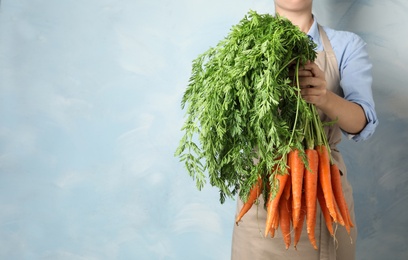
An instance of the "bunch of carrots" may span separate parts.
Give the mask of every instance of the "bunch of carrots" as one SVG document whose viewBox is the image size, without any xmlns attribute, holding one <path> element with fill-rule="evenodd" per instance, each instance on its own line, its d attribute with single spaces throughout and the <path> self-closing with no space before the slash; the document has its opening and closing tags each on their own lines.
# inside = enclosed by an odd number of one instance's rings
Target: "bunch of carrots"
<svg viewBox="0 0 408 260">
<path fill-rule="evenodd" d="M 198 190 L 203 187 L 208 176 L 211 185 L 219 188 L 221 204 L 227 197 L 234 197 L 237 193 L 246 202 L 236 220 L 237 224 L 262 194 L 267 212 L 265 236 L 273 235 L 280 226 L 287 246 L 290 246 L 292 230 L 294 231 L 296 245 L 306 218 L 308 236 L 313 246 L 317 248 L 314 233 L 317 203 L 319 203 L 329 231 L 334 236 L 332 223 L 339 223 L 347 228 L 348 233 L 352 225 L 342 191 L 339 171 L 331 156 L 330 146 L 316 107 L 306 103 L 300 95 L 299 76 L 299 67 L 306 62 L 315 60 L 317 56 L 315 43 L 297 27 L 284 17 L 258 14 L 252 10 L 238 25 L 234 26 L 226 38 L 194 60 L 190 82 L 182 100 L 182 107 L 187 106 L 188 117 L 182 128 L 185 132 L 175 153 L 183 161 L 190 176 L 195 179 Z M 258 164 L 253 164 L 253 157 L 258 157 Z"/>
<path fill-rule="evenodd" d="M 309 240 L 314 249 L 318 249 L 315 236 L 315 231 L 317 208 L 317 203 L 319 203 L 328 230 L 333 237 L 335 236 L 333 226 L 336 223 L 344 226 L 349 234 L 353 225 L 345 198 L 343 193 L 339 168 L 332 160 L 329 146 L 323 132 L 318 132 L 316 135 L 311 134 L 311 130 L 318 131 L 323 129 L 315 108 L 311 107 L 315 113 L 314 126 L 306 129 L 307 135 L 304 149 L 294 148 L 287 155 L 279 160 L 285 160 L 287 168 L 279 170 L 278 165 L 267 174 L 267 179 L 272 181 L 264 181 L 261 175 L 250 191 L 248 198 L 236 218 L 237 226 L 248 210 L 255 204 L 265 188 L 265 182 L 267 186 L 272 184 L 276 186 L 275 192 L 270 192 L 266 204 L 267 217 L 264 235 L 274 237 L 276 230 L 280 228 L 287 249 L 289 248 L 294 234 L 294 247 L 296 247 L 301 235 L 304 223 L 306 222 L 306 228 Z M 318 141 L 314 142 L 315 135 Z"/>
</svg>

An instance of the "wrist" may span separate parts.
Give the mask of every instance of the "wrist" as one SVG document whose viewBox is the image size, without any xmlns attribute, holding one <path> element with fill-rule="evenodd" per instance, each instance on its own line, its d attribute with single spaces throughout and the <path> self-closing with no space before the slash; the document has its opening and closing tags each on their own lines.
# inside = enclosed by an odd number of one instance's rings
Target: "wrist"
<svg viewBox="0 0 408 260">
<path fill-rule="evenodd" d="M 334 104 L 333 99 L 335 99 L 335 97 L 333 97 L 334 93 L 329 90 L 326 90 L 326 93 L 324 98 L 321 98 L 319 103 L 315 104 L 317 108 L 321 110 L 324 114 L 332 114 L 329 112 L 334 110 L 333 105 Z"/>
</svg>

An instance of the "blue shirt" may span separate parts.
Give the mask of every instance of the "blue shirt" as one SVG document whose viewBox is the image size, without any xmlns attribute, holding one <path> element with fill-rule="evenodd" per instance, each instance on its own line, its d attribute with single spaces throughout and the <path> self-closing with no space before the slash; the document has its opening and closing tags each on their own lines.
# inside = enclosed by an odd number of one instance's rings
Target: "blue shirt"
<svg viewBox="0 0 408 260">
<path fill-rule="evenodd" d="M 345 99 L 358 104 L 363 108 L 367 119 L 367 124 L 361 132 L 355 135 L 348 136 L 355 141 L 365 140 L 373 134 L 378 123 L 378 119 L 375 110 L 375 106 L 372 94 L 372 76 L 371 72 L 372 66 L 366 47 L 366 43 L 355 33 L 344 31 L 339 31 L 323 26 L 322 26 L 326 33 L 334 51 L 337 59 L 340 75 L 340 86 L 343 91 Z M 308 34 L 317 45 L 317 51 L 322 51 L 324 47 L 320 38 L 316 16 L 314 22 L 309 31 Z"/>
</svg>

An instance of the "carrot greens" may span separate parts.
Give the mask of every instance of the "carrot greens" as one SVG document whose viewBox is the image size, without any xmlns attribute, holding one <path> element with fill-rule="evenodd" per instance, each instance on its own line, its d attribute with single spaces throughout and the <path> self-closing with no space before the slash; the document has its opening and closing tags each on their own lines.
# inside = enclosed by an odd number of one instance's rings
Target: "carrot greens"
<svg viewBox="0 0 408 260">
<path fill-rule="evenodd" d="M 182 129 L 184 134 L 175 153 L 185 165 L 187 171 L 195 181 L 198 189 L 202 189 L 208 179 L 211 185 L 219 188 L 221 204 L 228 197 L 232 197 L 237 194 L 245 201 L 260 175 L 265 183 L 272 182 L 271 169 L 282 169 L 274 172 L 282 175 L 287 167 L 286 156 L 294 148 L 302 148 L 306 122 L 313 123 L 313 114 L 309 105 L 300 97 L 297 79 L 289 77 L 289 70 L 292 65 L 297 69 L 308 61 L 316 58 L 315 43 L 288 20 L 277 15 L 259 14 L 251 10 L 239 23 L 233 26 L 227 36 L 216 45 L 198 56 L 193 62 L 190 81 L 182 98 L 181 105 L 186 111 L 186 119 Z M 269 193 L 264 184 L 265 197 Z M 254 164 L 254 158 L 259 160 Z"/>
</svg>

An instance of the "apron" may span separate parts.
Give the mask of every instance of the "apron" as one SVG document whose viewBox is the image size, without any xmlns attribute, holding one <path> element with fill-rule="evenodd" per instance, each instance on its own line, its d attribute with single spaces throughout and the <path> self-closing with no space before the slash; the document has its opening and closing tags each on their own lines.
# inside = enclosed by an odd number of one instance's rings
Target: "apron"
<svg viewBox="0 0 408 260">
<path fill-rule="evenodd" d="M 292 239 L 290 248 L 286 251 L 280 229 L 276 230 L 274 238 L 264 237 L 263 232 L 265 228 L 266 216 L 266 211 L 263 206 L 264 202 L 262 196 L 260 196 L 259 203 L 251 208 L 244 216 L 238 226 L 234 225 L 233 231 L 231 257 L 232 260 L 260 260 L 283 259 L 288 260 L 292 259 L 315 260 L 355 260 L 355 246 L 357 234 L 354 212 L 354 206 L 351 187 L 347 180 L 347 171 L 342 157 L 336 146 L 341 141 L 342 135 L 342 130 L 335 124 L 325 128 L 332 153 L 333 160 L 338 166 L 342 174 L 342 182 L 343 190 L 354 226 L 351 230 L 350 236 L 346 231 L 345 227 L 339 225 L 338 227 L 334 226 L 335 234 L 335 238 L 331 237 L 327 229 L 323 216 L 317 202 L 317 210 L 315 231 L 316 241 L 318 249 L 314 249 L 309 240 L 306 229 L 306 222 L 304 223 L 301 237 L 296 250 L 293 246 L 293 240 L 294 234 L 292 230 Z M 324 73 L 328 89 L 341 96 L 343 96 L 342 90 L 340 86 L 340 78 L 337 60 L 328 37 L 321 26 L 319 25 L 319 31 L 320 37 L 323 43 L 323 51 L 318 52 L 317 58 L 315 62 Z M 237 205 L 237 215 L 244 203 L 238 198 Z M 322 121 L 332 121 L 326 116 L 319 112 Z"/>
</svg>

